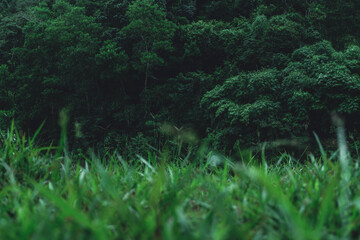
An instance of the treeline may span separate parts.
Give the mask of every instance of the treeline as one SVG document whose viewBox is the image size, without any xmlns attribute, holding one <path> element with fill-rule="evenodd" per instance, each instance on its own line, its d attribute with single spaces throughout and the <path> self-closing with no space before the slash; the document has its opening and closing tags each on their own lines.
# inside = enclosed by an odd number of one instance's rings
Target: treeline
<svg viewBox="0 0 360 240">
<path fill-rule="evenodd" d="M 316 0 L 223 0 L 219 1 L 189 0 L 30 0 L 1 0 L 0 8 L 0 127 L 5 130 L 12 118 L 25 131 L 33 131 L 45 120 L 44 139 L 51 140 L 58 138 L 59 129 L 58 125 L 59 113 L 64 108 L 70 118 L 69 130 L 72 148 L 95 146 L 109 148 L 124 147 L 129 148 L 150 142 L 158 141 L 159 136 L 155 131 L 161 123 L 166 122 L 174 126 L 195 129 L 201 137 L 207 137 L 216 149 L 229 150 L 235 146 L 253 146 L 265 141 L 280 139 L 309 138 L 315 132 L 326 139 L 333 134 L 329 112 L 336 111 L 345 117 L 350 135 L 356 138 L 360 127 L 360 1 Z M 133 146 L 125 145 L 131 140 L 137 143 Z"/>
</svg>

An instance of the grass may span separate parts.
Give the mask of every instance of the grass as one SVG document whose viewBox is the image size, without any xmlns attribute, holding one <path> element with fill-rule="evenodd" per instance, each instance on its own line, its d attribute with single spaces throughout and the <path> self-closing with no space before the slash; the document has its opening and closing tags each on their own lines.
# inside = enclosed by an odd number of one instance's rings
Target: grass
<svg viewBox="0 0 360 240">
<path fill-rule="evenodd" d="M 322 148 L 322 155 L 317 158 L 310 156 L 308 162 L 300 163 L 286 153 L 279 157 L 277 163 L 267 164 L 265 159 L 246 159 L 242 162 L 233 162 L 229 159 L 224 159 L 221 165 L 213 164 L 214 155 L 201 156 L 185 163 L 179 159 L 174 160 L 165 154 L 149 155 L 146 159 L 140 156 L 132 161 L 126 163 L 118 153 L 98 157 L 94 154 L 75 156 L 56 152 L 54 147 L 37 147 L 33 138 L 29 139 L 19 135 L 13 126 L 0 140 L 0 239 L 359 239 L 360 217 L 359 165 L 357 159 L 351 159 L 344 170 L 335 153 L 328 156 Z M 344 178 L 344 172 L 350 177 Z"/>
</svg>

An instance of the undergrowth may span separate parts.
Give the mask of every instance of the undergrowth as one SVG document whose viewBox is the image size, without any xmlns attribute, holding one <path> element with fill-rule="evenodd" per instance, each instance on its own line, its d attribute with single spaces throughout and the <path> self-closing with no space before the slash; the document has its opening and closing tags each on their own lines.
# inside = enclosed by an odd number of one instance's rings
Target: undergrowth
<svg viewBox="0 0 360 240">
<path fill-rule="evenodd" d="M 357 159 L 350 159 L 345 169 L 338 159 L 338 153 L 328 154 L 320 147 L 322 154 L 318 158 L 310 155 L 305 163 L 300 163 L 289 155 L 283 153 L 275 164 L 267 164 L 265 157 L 235 161 L 209 153 L 192 159 L 173 158 L 165 153 L 139 156 L 131 161 L 125 161 L 119 153 L 107 154 L 100 157 L 93 153 L 73 156 L 65 151 L 57 151 L 55 147 L 38 147 L 35 143 L 35 137 L 29 138 L 19 135 L 13 126 L 8 132 L 1 135 L 0 146 L 0 239 L 358 239 L 360 224 L 359 164 Z"/>
</svg>

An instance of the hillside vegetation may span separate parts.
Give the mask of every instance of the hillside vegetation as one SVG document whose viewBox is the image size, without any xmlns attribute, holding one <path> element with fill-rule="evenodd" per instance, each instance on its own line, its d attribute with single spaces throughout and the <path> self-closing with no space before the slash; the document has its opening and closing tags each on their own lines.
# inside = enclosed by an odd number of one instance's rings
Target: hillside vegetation
<svg viewBox="0 0 360 240">
<path fill-rule="evenodd" d="M 0 239 L 99 239 L 299 239 L 360 239 L 360 171 L 359 167 L 360 87 L 360 1 L 341 0 L 84 0 L 0 0 Z"/>
<path fill-rule="evenodd" d="M 25 1 L 3 0 L 0 5 L 0 126 L 4 131 L 13 119 L 24 132 L 34 132 L 45 119 L 43 139 L 49 142 L 58 139 L 58 117 L 61 110 L 66 109 L 70 117 L 69 145 L 71 149 L 94 147 L 110 150 L 122 148 L 129 142 L 143 142 L 153 146 L 161 144 L 162 140 L 153 130 L 165 122 L 174 126 L 194 129 L 201 138 L 207 138 L 213 147 L 221 151 L 232 151 L 238 147 L 253 147 L 263 142 L 281 139 L 302 139 L 309 144 L 313 138 L 313 131 L 330 143 L 333 130 L 329 115 L 332 110 L 346 117 L 349 133 L 356 141 L 359 135 L 360 71 L 360 1 L 315 0 L 311 1 L 295 0 L 224 0 L 220 1 L 182 0 L 29 0 Z"/>
</svg>

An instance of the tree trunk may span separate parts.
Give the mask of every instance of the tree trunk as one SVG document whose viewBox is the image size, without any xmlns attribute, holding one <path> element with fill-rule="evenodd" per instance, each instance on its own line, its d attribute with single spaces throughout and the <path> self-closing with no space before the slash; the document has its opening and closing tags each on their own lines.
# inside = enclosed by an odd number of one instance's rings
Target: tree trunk
<svg viewBox="0 0 360 240">
<path fill-rule="evenodd" d="M 148 76 L 149 66 L 149 64 L 150 66 L 149 61 L 146 66 L 145 77 L 145 84 L 143 85 L 145 85 L 144 89 L 146 90 L 147 88 L 148 80 Z"/>
</svg>

